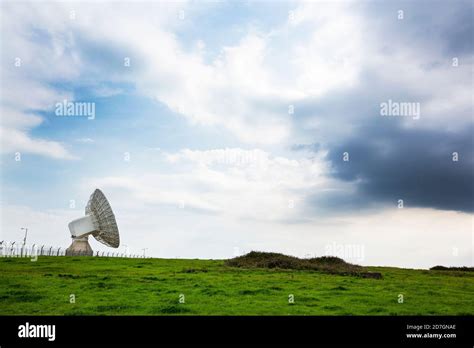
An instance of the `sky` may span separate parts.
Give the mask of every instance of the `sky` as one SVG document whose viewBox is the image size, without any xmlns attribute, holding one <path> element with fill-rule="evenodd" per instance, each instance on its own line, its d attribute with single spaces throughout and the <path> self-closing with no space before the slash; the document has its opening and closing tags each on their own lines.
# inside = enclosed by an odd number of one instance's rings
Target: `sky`
<svg viewBox="0 0 474 348">
<path fill-rule="evenodd" d="M 21 242 L 24 226 L 29 228 L 28 242 L 66 248 L 71 241 L 67 223 L 82 216 L 90 194 L 98 187 L 105 193 L 116 215 L 122 246 L 118 249 L 158 257 L 215 259 L 232 257 L 254 250 L 280 252 L 301 257 L 336 255 L 356 264 L 427 268 L 435 265 L 474 266 L 473 200 L 474 196 L 473 97 L 473 5 L 471 1 L 261 1 L 27 2 L 1 1 L 0 104 L 1 240 Z M 90 238 L 93 250 L 112 250 Z M 74 106 L 70 115 L 61 111 L 61 104 Z"/>
</svg>

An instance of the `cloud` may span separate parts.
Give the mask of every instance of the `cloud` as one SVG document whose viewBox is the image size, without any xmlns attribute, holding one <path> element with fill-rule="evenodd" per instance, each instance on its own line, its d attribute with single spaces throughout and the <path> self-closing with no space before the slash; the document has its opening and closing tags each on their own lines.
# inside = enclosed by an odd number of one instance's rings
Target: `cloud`
<svg viewBox="0 0 474 348">
<path fill-rule="evenodd" d="M 308 190 L 326 185 L 326 179 L 322 174 L 325 170 L 323 162 L 317 157 L 310 159 L 301 158 L 297 160 L 279 156 L 273 156 L 261 149 L 245 150 L 238 148 L 227 149 L 199 150 L 184 149 L 178 152 L 165 154 L 165 159 L 172 166 L 167 168 L 168 173 L 153 173 L 149 171 L 145 174 L 135 174 L 128 176 L 119 176 L 87 179 L 98 187 L 115 189 L 132 196 L 136 199 L 151 205 L 180 206 L 201 211 L 207 214 L 216 214 L 235 219 L 249 219 L 269 221 L 301 220 L 302 203 Z"/>
<path fill-rule="evenodd" d="M 31 135 L 31 130 L 44 122 L 41 113 L 51 110 L 55 102 L 64 99 L 71 99 L 70 93 L 53 88 L 50 83 L 53 78 L 57 83 L 59 79 L 75 76 L 70 69 L 73 64 L 69 65 L 63 57 L 67 54 L 63 45 L 52 38 L 45 40 L 38 31 L 31 30 L 31 25 L 26 25 L 24 17 L 19 22 L 17 17 L 5 15 L 4 10 L 16 12 L 16 8 L 2 2 L 2 32 L 8 33 L 8 37 L 2 40 L 1 55 L 3 64 L 0 72 L 0 76 L 3 85 L 9 87 L 2 89 L 0 104 L 1 121 L 0 130 L 2 137 L 0 149 L 2 153 L 14 154 L 15 152 L 28 153 L 58 159 L 72 159 L 77 158 L 70 153 L 66 146 L 60 142 Z M 33 14 L 29 13 L 25 16 L 28 18 Z"/>
<path fill-rule="evenodd" d="M 473 168 L 471 68 L 472 64 L 472 42 L 465 33 L 472 24 L 458 23 L 470 9 L 465 2 L 455 2 L 453 6 L 438 3 L 434 6 L 393 2 L 386 6 L 372 2 L 361 5 L 346 3 L 352 8 L 354 17 L 370 18 L 370 27 L 366 26 L 367 20 L 358 23 L 357 27 L 364 39 L 357 48 L 362 59 L 358 60 L 355 83 L 333 90 L 327 94 L 312 96 L 299 100 L 295 105 L 296 132 L 309 143 L 316 143 L 321 146 L 313 152 L 328 151 L 327 160 L 331 163 L 332 171 L 327 174 L 341 182 L 330 189 L 313 192 L 307 202 L 312 206 L 312 213 L 339 214 L 356 213 L 396 205 L 397 199 L 404 199 L 406 205 L 473 212 Z M 389 99 L 402 102 L 418 102 L 421 107 L 421 116 L 419 121 L 408 118 L 383 119 L 380 115 L 380 104 Z M 326 16 L 309 10 L 307 6 L 319 7 L 318 2 L 302 6 L 301 17 L 295 26 L 311 27 L 314 17 Z M 452 154 L 456 150 L 463 159 L 452 162 Z M 347 151 L 350 155 L 350 162 L 342 162 L 342 154 Z M 398 21 L 397 14 L 402 8 L 406 18 Z M 459 59 L 459 66 L 453 66 L 453 56 Z M 302 145 L 294 145 L 293 149 L 303 149 Z M 463 33 L 462 37 L 455 37 L 458 31 Z M 351 56 L 341 55 L 347 60 Z"/>
<path fill-rule="evenodd" d="M 12 154 L 12 157 L 17 151 L 21 154 L 25 153 L 41 155 L 57 159 L 78 159 L 69 153 L 62 144 L 58 142 L 35 138 L 31 137 L 24 132 L 13 129 L 11 129 L 0 127 L 1 147 L 2 152 Z"/>
<path fill-rule="evenodd" d="M 474 147 L 472 136 L 474 129 L 472 125 L 461 132 L 449 132 L 428 130 L 406 129 L 402 128 L 396 119 L 383 119 L 376 123 L 361 127 L 353 136 L 330 148 L 328 156 L 333 168 L 332 176 L 341 180 L 354 183 L 358 189 L 351 194 L 340 197 L 328 197 L 334 202 L 339 202 L 344 199 L 355 204 L 349 208 L 363 207 L 372 204 L 383 203 L 395 206 L 399 199 L 403 199 L 405 207 L 428 207 L 445 210 L 454 210 L 473 213 L 474 209 Z M 343 161 L 343 152 L 349 152 L 349 161 Z M 453 152 L 458 154 L 458 161 L 453 161 Z"/>
<path fill-rule="evenodd" d="M 75 18 L 71 19 L 69 5 L 55 4 L 47 11 L 32 3 L 34 11 L 28 6 L 4 6 L 6 11 L 13 11 L 18 14 L 26 12 L 19 24 L 9 21 L 5 24 L 12 36 L 20 38 L 16 44 L 11 43 L 9 51 L 21 53 L 34 67 L 25 68 L 33 79 L 73 81 L 77 84 L 93 76 L 98 83 L 95 92 L 100 96 L 120 93 L 112 87 L 101 89 L 101 82 L 129 82 L 135 85 L 138 92 L 161 102 L 193 123 L 227 129 L 244 143 L 268 145 L 287 142 L 292 133 L 292 121 L 288 111 L 288 105 L 309 95 L 321 95 L 340 87 L 354 84 L 357 78 L 360 41 L 359 17 L 343 5 L 325 16 L 313 17 L 310 38 L 299 36 L 301 29 L 282 21 L 280 26 L 269 32 L 261 32 L 248 24 L 238 42 L 221 47 L 217 55 L 208 60 L 204 59 L 206 43 L 203 39 L 196 40 L 198 49 L 190 50 L 185 48 L 172 30 L 186 28 L 186 21 L 177 20 L 178 9 L 193 13 L 193 4 L 168 4 L 145 4 L 127 7 L 117 4 L 82 5 L 75 7 Z M 110 14 L 108 21 L 102 21 L 100 17 L 104 11 Z M 124 67 L 124 58 L 130 58 L 130 67 Z M 351 56 L 351 62 L 340 63 L 346 56 Z M 33 55 L 37 56 L 35 63 L 28 60 Z"/>
<path fill-rule="evenodd" d="M 447 124 L 442 115 L 450 111 L 464 116 L 471 104 L 469 70 L 470 57 L 461 52 L 462 64 L 456 70 L 449 66 L 452 57 L 442 56 L 447 52 L 436 49 L 436 42 L 455 35 L 448 30 L 462 9 L 461 3 L 445 13 L 447 18 L 439 22 L 439 34 L 434 40 L 426 35 L 413 36 L 418 28 L 429 28 L 432 23 L 428 20 L 414 23 L 409 17 L 423 14 L 424 6 L 404 6 L 407 21 L 396 21 L 397 6 L 361 5 L 353 2 L 321 3 L 303 2 L 292 9 L 293 16 L 282 18 L 282 24 L 265 32 L 246 24 L 239 41 L 222 47 L 212 59 L 204 59 L 205 39 L 196 39 L 196 49 L 186 48 L 175 31 L 186 30 L 188 20 L 178 20 L 181 9 L 192 15 L 195 6 L 187 3 L 145 4 L 127 7 L 120 4 L 87 4 L 75 7 L 72 20 L 69 5 L 55 4 L 46 11 L 38 5 L 24 6 L 3 5 L 5 10 L 17 14 L 21 21 L 8 20 L 4 26 L 12 34 L 6 51 L 15 52 L 27 62 L 23 69 L 35 81 L 73 81 L 77 84 L 93 79 L 98 83 L 94 90 L 98 96 L 109 96 L 121 92 L 113 83 L 127 82 L 135 85 L 139 93 L 159 101 L 194 124 L 200 124 L 229 130 L 240 141 L 251 144 L 271 145 L 287 143 L 299 132 L 300 126 L 288 112 L 288 105 L 296 105 L 297 113 L 300 105 L 325 102 L 330 93 L 372 87 L 361 84 L 364 74 L 376 72 L 377 85 L 398 86 L 396 90 L 388 90 L 392 95 L 403 90 L 413 98 L 423 102 L 424 111 L 431 114 L 427 121 L 416 126 L 434 128 Z M 369 27 L 364 19 L 377 9 L 383 21 L 378 19 Z M 111 15 L 108 21 L 101 21 L 99 15 L 105 11 Z M 130 57 L 131 66 L 126 68 L 122 62 Z M 415 44 L 411 45 L 405 40 L 412 36 Z M 450 85 L 449 90 L 438 88 L 443 84 Z M 428 10 L 435 13 L 438 7 L 434 5 Z M 427 49 L 420 53 L 419 44 Z M 312 123 L 322 122 L 320 117 Z"/>
</svg>

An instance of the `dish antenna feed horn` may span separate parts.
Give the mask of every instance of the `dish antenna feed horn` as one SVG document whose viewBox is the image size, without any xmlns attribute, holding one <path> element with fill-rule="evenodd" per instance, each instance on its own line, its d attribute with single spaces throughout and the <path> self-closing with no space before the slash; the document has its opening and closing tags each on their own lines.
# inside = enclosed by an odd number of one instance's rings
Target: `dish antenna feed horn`
<svg viewBox="0 0 474 348">
<path fill-rule="evenodd" d="M 98 241 L 110 247 L 118 248 L 120 244 L 119 232 L 114 214 L 108 201 L 101 190 L 96 189 L 90 197 L 85 209 L 85 216 L 81 218 L 73 220 L 68 225 L 73 241 L 69 248 L 66 249 L 66 256 L 93 256 L 93 252 L 88 240 L 90 234 Z"/>
</svg>

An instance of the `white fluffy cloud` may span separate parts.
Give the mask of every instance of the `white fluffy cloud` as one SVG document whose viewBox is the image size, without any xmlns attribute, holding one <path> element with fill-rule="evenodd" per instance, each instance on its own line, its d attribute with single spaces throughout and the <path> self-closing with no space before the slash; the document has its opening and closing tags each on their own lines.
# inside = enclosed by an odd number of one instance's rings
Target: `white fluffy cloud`
<svg viewBox="0 0 474 348">
<path fill-rule="evenodd" d="M 30 136 L 31 129 L 43 123 L 43 117 L 39 115 L 38 111 L 50 111 L 56 102 L 65 98 L 72 99 L 70 94 L 49 86 L 50 82 L 58 82 L 64 79 L 78 77 L 74 73 L 74 59 L 69 54 L 63 40 L 58 42 L 57 38 L 52 37 L 51 41 L 38 37 L 39 33 L 33 31 L 35 17 L 32 11 L 22 11 L 13 4 L 1 3 L 1 25 L 2 33 L 9 33 L 2 39 L 1 50 L 2 66 L 0 72 L 3 87 L 0 96 L 0 130 L 1 134 L 0 151 L 4 153 L 30 153 L 60 159 L 70 159 L 75 158 L 62 143 L 52 140 Z M 43 28 L 43 35 L 47 35 L 47 28 Z"/>
<path fill-rule="evenodd" d="M 60 143 L 39 138 L 34 138 L 30 136 L 25 132 L 22 132 L 15 129 L 11 129 L 0 127 L 0 132 L 2 151 L 7 152 L 12 154 L 12 156 L 18 152 L 19 154 L 26 153 L 36 154 L 58 159 L 76 159 L 76 157 L 70 154 L 64 146 Z"/>
<path fill-rule="evenodd" d="M 313 32 L 303 40 L 290 33 L 294 26 L 287 24 L 287 18 L 282 18 L 281 26 L 267 33 L 258 31 L 249 27 L 238 43 L 220 48 L 220 53 L 209 62 L 204 60 L 205 42 L 199 40 L 196 45 L 197 49 L 189 51 L 180 42 L 172 30 L 187 24 L 177 18 L 180 10 L 186 11 L 186 20 L 192 21 L 193 6 L 185 4 L 145 4 L 125 7 L 121 4 L 74 5 L 59 3 L 44 7 L 36 4 L 29 6 L 4 6 L 5 12 L 11 15 L 3 28 L 10 33 L 7 51 L 16 56 L 23 57 L 25 70 L 34 84 L 38 81 L 82 81 L 94 73 L 95 79 L 107 81 L 126 81 L 135 84 L 139 92 L 160 101 L 192 122 L 227 129 L 243 142 L 255 144 L 273 144 L 289 141 L 292 131 L 292 122 L 287 106 L 307 96 L 321 95 L 333 89 L 353 84 L 357 77 L 357 58 L 360 39 L 356 18 L 339 7 L 337 22 L 331 17 L 314 18 Z M 88 46 L 100 45 L 115 52 L 110 58 L 117 62 L 93 61 L 88 55 L 93 53 Z M 130 58 L 131 69 L 119 69 L 124 57 Z M 341 59 L 351 56 L 351 62 L 341 66 Z M 102 21 L 103 12 L 108 13 L 108 21 Z M 99 86 L 95 90 L 102 96 L 103 88 Z M 110 69 L 114 64 L 119 70 Z M 75 16 L 71 20 L 71 10 Z"/>
<path fill-rule="evenodd" d="M 2 31 L 10 33 L 3 47 L 3 60 L 12 62 L 12 66 L 2 73 L 12 87 L 3 94 L 5 109 L 2 117 L 9 120 L 28 108 L 22 101 L 26 99 L 44 110 L 54 100 L 61 100 L 59 94 L 43 83 L 55 81 L 87 81 L 92 75 L 98 84 L 93 88 L 99 96 L 121 93 L 120 89 L 102 87 L 101 82 L 130 82 L 137 87 L 138 92 L 161 102 L 193 123 L 213 126 L 228 130 L 243 142 L 256 145 L 285 144 L 294 141 L 294 119 L 288 112 L 289 105 L 298 104 L 308 98 L 320 98 L 332 91 L 342 90 L 357 86 L 361 73 L 368 67 L 378 73 L 376 78 L 409 91 L 423 102 L 422 111 L 429 118 L 413 125 L 419 127 L 460 124 L 446 121 L 445 114 L 468 110 L 471 104 L 469 66 L 464 59 L 455 71 L 447 60 L 443 65 L 426 70 L 426 64 L 444 59 L 438 51 L 436 57 L 428 57 L 412 46 L 397 41 L 389 42 L 373 33 L 363 17 L 363 7 L 349 1 L 335 3 L 317 2 L 304 2 L 296 5 L 287 18 L 282 18 L 281 23 L 267 32 L 247 26 L 239 42 L 220 48 L 219 54 L 209 61 L 205 59 L 206 42 L 199 39 L 191 50 L 185 47 L 175 33 L 176 28 L 186 29 L 189 21 L 193 21 L 194 5 L 182 2 L 137 4 L 129 6 L 119 3 L 84 4 L 54 3 L 45 6 L 41 4 L 2 4 L 3 18 Z M 93 59 L 97 47 L 103 47 L 106 58 Z M 24 63 L 20 69 L 13 68 L 14 57 L 20 57 Z M 27 76 L 29 80 L 16 88 L 15 83 L 22 76 Z M 125 57 L 130 58 L 131 68 L 120 67 Z M 318 120 L 305 122 L 324 122 L 321 115 L 314 115 Z M 16 113 L 9 116 L 13 102 Z M 439 89 L 440 84 L 446 84 L 450 89 Z M 179 19 L 180 11 L 184 11 L 184 20 Z M 50 142 L 51 146 L 62 147 L 59 143 Z M 108 21 L 102 20 L 103 13 L 107 13 Z M 23 128 L 23 136 L 28 137 L 28 131 Z M 26 92 L 29 98 L 21 98 Z"/>
<path fill-rule="evenodd" d="M 326 170 L 325 165 L 321 158 L 305 159 L 290 159 L 283 157 L 275 157 L 261 150 L 247 150 L 234 148 L 202 151 L 185 149 L 177 153 L 166 153 L 166 159 L 171 166 L 171 174 L 148 172 L 131 176 L 116 176 L 87 180 L 88 188 L 91 182 L 98 187 L 109 189 L 125 189 L 122 196 L 123 200 L 128 195 L 147 204 L 162 204 L 170 206 L 196 209 L 237 219 L 249 219 L 269 221 L 283 221 L 301 218 L 301 206 L 306 195 L 310 190 L 326 187 L 329 181 L 323 174 Z"/>
</svg>

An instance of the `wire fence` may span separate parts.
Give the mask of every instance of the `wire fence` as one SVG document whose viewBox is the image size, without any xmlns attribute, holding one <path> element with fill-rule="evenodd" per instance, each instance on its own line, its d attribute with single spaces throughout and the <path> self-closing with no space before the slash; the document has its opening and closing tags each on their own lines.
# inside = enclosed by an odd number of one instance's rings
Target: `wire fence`
<svg viewBox="0 0 474 348">
<path fill-rule="evenodd" d="M 0 241 L 0 257 L 26 257 L 49 256 L 66 256 L 66 248 L 35 244 L 30 245 L 14 242 Z M 145 255 L 133 254 L 125 252 L 101 251 L 94 251 L 92 257 L 110 257 L 133 258 L 145 258 Z M 84 254 L 76 253 L 72 256 L 91 256 L 84 252 Z"/>
</svg>

